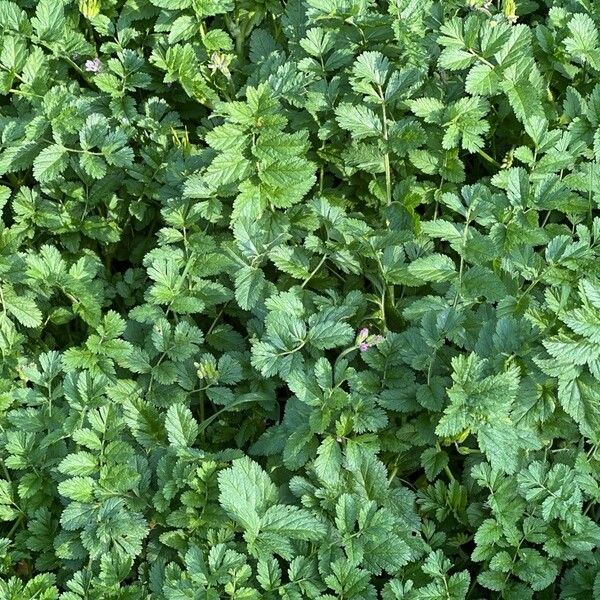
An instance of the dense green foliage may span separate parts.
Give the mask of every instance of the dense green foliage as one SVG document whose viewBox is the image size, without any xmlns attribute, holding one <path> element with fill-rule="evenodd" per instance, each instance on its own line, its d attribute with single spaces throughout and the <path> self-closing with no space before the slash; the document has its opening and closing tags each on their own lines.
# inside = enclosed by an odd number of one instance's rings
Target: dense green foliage
<svg viewBox="0 0 600 600">
<path fill-rule="evenodd" d="M 600 3 L 588 0 L 0 0 L 0 599 L 139 600 L 297 599 L 350 600 L 600 599 L 600 160 Z"/>
</svg>

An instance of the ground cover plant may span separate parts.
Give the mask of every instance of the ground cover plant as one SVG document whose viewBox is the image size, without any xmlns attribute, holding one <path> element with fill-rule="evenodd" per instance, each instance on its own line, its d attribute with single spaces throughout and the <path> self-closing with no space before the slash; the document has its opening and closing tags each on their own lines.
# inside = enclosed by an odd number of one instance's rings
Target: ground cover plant
<svg viewBox="0 0 600 600">
<path fill-rule="evenodd" d="M 0 0 L 0 599 L 17 600 L 370 599 L 374 600 L 600 599 L 600 109 L 600 4 L 592 0 Z"/>
</svg>

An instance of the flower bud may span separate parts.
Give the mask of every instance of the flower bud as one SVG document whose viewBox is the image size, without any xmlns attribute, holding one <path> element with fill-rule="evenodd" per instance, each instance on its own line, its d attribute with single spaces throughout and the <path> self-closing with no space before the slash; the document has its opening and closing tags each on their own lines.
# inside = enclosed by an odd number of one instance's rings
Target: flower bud
<svg viewBox="0 0 600 600">
<path fill-rule="evenodd" d="M 217 367 L 216 360 L 211 354 L 203 354 L 199 363 L 194 363 L 194 365 L 197 369 L 197 375 L 200 380 L 205 380 L 210 383 L 218 382 L 219 374 Z"/>
<path fill-rule="evenodd" d="M 359 344 L 365 341 L 369 335 L 369 329 L 365 327 L 360 330 L 357 335 L 356 339 L 356 343 Z"/>
<path fill-rule="evenodd" d="M 88 19 L 92 19 L 97 16 L 100 12 L 101 6 L 99 0 L 79 0 L 79 9 L 83 16 Z"/>
</svg>

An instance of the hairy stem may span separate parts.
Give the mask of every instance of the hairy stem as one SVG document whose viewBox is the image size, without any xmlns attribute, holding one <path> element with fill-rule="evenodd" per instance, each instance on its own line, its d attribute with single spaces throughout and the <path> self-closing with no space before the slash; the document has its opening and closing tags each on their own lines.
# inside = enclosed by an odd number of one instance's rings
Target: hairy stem
<svg viewBox="0 0 600 600">
<path fill-rule="evenodd" d="M 385 146 L 385 150 L 383 158 L 385 178 L 386 198 L 386 205 L 387 207 L 391 206 L 393 197 L 391 165 L 388 145 L 389 141 L 389 133 L 387 112 L 384 93 L 382 87 L 378 85 L 378 91 L 381 102 L 382 110 L 383 139 Z M 395 306 L 395 293 L 394 284 L 387 285 L 387 294 L 391 306 Z M 390 224 L 388 219 L 386 217 L 386 224 L 388 228 Z"/>
</svg>

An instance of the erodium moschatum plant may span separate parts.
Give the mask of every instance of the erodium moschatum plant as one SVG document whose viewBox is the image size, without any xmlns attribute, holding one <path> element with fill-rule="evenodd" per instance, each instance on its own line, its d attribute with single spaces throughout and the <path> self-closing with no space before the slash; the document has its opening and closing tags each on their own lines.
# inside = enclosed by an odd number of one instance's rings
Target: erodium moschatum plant
<svg viewBox="0 0 600 600">
<path fill-rule="evenodd" d="M 0 0 L 0 600 L 600 600 L 600 2 L 580 0 Z"/>
</svg>

